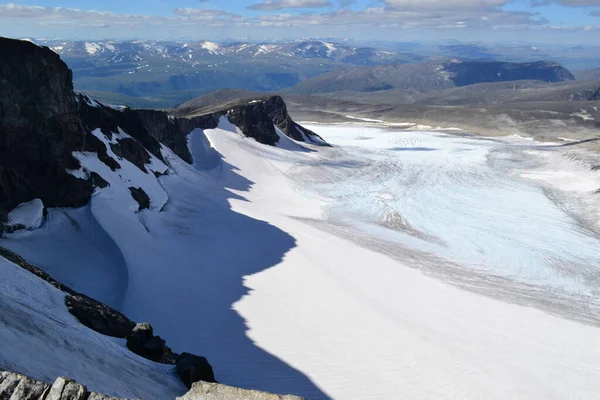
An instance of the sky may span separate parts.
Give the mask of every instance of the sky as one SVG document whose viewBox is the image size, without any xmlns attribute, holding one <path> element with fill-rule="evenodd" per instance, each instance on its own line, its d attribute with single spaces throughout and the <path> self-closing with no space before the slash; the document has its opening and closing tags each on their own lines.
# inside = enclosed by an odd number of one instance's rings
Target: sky
<svg viewBox="0 0 600 400">
<path fill-rule="evenodd" d="M 265 41 L 300 38 L 328 38 L 404 42 L 425 41 L 508 42 L 575 44 L 600 44 L 600 0 L 148 0 L 144 1 L 102 0 L 38 0 L 15 3 L 0 3 L 0 36 L 23 38 L 108 39 L 242 40 Z"/>
</svg>

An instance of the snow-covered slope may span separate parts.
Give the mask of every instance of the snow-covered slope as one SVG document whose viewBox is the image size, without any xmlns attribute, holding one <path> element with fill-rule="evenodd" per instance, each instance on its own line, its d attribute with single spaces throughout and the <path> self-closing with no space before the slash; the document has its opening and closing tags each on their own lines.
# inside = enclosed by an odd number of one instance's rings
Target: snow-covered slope
<svg viewBox="0 0 600 400">
<path fill-rule="evenodd" d="M 185 388 L 177 376 L 173 366 L 154 363 L 132 353 L 125 347 L 125 340 L 112 338 L 98 334 L 82 325 L 68 312 L 64 302 L 64 293 L 26 271 L 0 257 L 0 369 L 17 371 L 38 380 L 52 383 L 59 376 L 68 376 L 85 383 L 92 390 L 130 398 L 157 399 L 172 399 L 185 392 Z"/>
<path fill-rule="evenodd" d="M 95 191 L 89 205 L 79 210 L 53 209 L 41 229 L 7 235 L 0 242 L 73 286 L 115 306 L 136 321 L 149 321 L 175 351 L 190 351 L 208 357 L 220 382 L 243 387 L 303 395 L 310 399 L 459 398 L 487 399 L 592 398 L 599 396 L 600 337 L 597 327 L 595 285 L 598 238 L 592 229 L 585 230 L 562 205 L 578 203 L 548 201 L 538 181 L 520 176 L 542 166 L 533 157 L 524 161 L 516 156 L 549 150 L 559 157 L 560 149 L 536 147 L 521 141 L 492 142 L 449 136 L 439 132 L 407 132 L 358 127 L 310 127 L 338 146 L 333 148 L 294 142 L 282 133 L 276 146 L 266 146 L 246 137 L 223 116 L 216 129 L 194 129 L 187 141 L 194 163 L 188 165 L 164 146 L 160 149 L 169 172 L 161 177 L 135 175 L 128 167 L 116 171 L 100 168 L 94 156 L 78 155 L 84 174 L 94 170 L 112 185 Z M 34 289 L 20 308 L 20 315 L 47 318 L 40 314 L 60 315 L 60 324 L 73 323 L 59 299 Z M 148 188 L 158 205 L 138 212 L 126 188 L 130 186 Z M 61 371 L 92 387 L 97 378 L 86 375 L 97 363 L 74 367 L 64 362 Z M 7 338 L 22 348 L 44 333 L 26 332 Z M 62 351 L 85 342 L 77 330 L 66 343 L 55 344 Z M 7 278 L 28 282 L 15 267 L 3 262 L 0 272 L 14 274 Z M 5 305 L 17 302 L 19 288 L 1 294 Z M 19 370 L 20 355 L 12 352 L 2 362 Z M 56 373 L 56 369 L 32 368 L 29 363 L 23 364 L 39 377 Z M 99 258 L 88 267 L 82 260 L 87 251 Z M 130 395 L 120 384 L 114 383 L 114 394 Z M 171 386 L 168 380 L 158 389 L 164 394 Z M 142 398 L 169 398 L 146 392 Z M 69 256 L 74 239 L 79 250 Z M 99 343 L 114 352 L 105 338 Z M 155 370 L 142 372 L 152 379 Z M 573 321 L 587 319 L 588 325 Z"/>
</svg>

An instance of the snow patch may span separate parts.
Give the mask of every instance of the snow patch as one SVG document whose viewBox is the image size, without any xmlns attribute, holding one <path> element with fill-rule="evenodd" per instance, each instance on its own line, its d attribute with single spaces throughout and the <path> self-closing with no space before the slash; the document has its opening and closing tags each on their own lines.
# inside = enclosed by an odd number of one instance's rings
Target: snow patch
<svg viewBox="0 0 600 400">
<path fill-rule="evenodd" d="M 34 199 L 30 201 L 19 205 L 8 214 L 7 222 L 7 226 L 17 228 L 31 230 L 40 228 L 44 219 L 44 206 L 42 200 L 38 199 Z"/>
<path fill-rule="evenodd" d="M 90 42 L 86 42 L 84 45 L 85 49 L 88 54 L 92 56 L 102 50 L 102 47 L 97 43 Z"/>
<path fill-rule="evenodd" d="M 104 189 L 100 189 L 104 196 L 110 198 L 111 201 L 120 204 L 126 204 L 129 211 L 138 211 L 139 205 L 132 197 L 128 187 L 134 187 L 143 189 L 149 197 L 151 202 L 150 208 L 159 210 L 165 205 L 168 200 L 168 196 L 162 188 L 154 174 L 144 172 L 128 160 L 117 156 L 111 149 L 110 144 L 116 144 L 119 138 L 132 138 L 119 128 L 119 132 L 114 134 L 110 141 L 99 129 L 94 130 L 92 133 L 106 145 L 108 155 L 119 162 L 122 168 L 113 171 L 105 164 L 99 160 L 96 153 L 84 152 L 73 152 L 74 157 L 78 159 L 81 164 L 86 171 L 92 171 L 97 173 L 108 182 L 110 186 Z M 165 164 L 150 153 L 149 154 L 152 161 L 148 168 L 152 171 L 164 173 L 168 168 Z"/>
</svg>

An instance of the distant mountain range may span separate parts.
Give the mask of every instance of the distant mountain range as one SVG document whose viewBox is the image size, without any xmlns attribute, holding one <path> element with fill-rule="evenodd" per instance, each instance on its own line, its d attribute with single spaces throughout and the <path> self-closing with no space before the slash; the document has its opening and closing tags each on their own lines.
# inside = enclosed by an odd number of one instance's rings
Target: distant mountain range
<svg viewBox="0 0 600 400">
<path fill-rule="evenodd" d="M 105 92 L 151 100 L 152 106 L 170 106 L 202 94 L 225 87 L 235 87 L 259 91 L 280 90 L 294 85 L 310 77 L 341 68 L 420 61 L 420 57 L 367 47 L 356 47 L 322 41 L 311 41 L 271 44 L 237 43 L 223 44 L 207 41 L 185 43 L 146 41 L 35 41 L 58 53 L 73 71 L 76 88 L 81 91 Z M 107 100 L 100 92 L 100 98 Z"/>
<path fill-rule="evenodd" d="M 431 62 L 412 64 L 396 64 L 334 71 L 308 79 L 291 89 L 295 93 L 305 94 L 326 93 L 344 91 L 371 92 L 395 89 L 400 89 L 406 92 L 420 93 L 489 82 L 500 82 L 524 80 L 533 80 L 545 82 L 559 82 L 575 80 L 574 74 L 559 64 L 554 62 L 514 63 L 501 62 L 465 61 L 451 60 L 447 62 Z"/>
<path fill-rule="evenodd" d="M 211 41 L 180 42 L 168 41 L 73 41 L 34 39 L 35 43 L 48 47 L 60 55 L 73 71 L 75 88 L 108 104 L 122 104 L 145 108 L 170 108 L 196 97 L 219 89 L 234 88 L 261 92 L 290 90 L 297 93 L 328 93 L 345 91 L 367 93 L 396 90 L 401 98 L 412 101 L 425 92 L 450 89 L 475 83 L 530 79 L 552 82 L 572 79 L 573 75 L 565 69 L 570 65 L 597 65 L 600 60 L 592 47 L 556 49 L 521 45 L 490 46 L 454 43 L 432 45 L 409 43 L 338 43 L 326 40 L 310 40 L 274 43 L 219 43 Z M 574 71 L 578 79 L 598 79 L 598 71 Z M 556 63 L 564 60 L 568 63 L 564 68 Z M 537 62 L 552 59 L 557 62 Z M 507 64 L 507 60 L 520 62 Z"/>
</svg>

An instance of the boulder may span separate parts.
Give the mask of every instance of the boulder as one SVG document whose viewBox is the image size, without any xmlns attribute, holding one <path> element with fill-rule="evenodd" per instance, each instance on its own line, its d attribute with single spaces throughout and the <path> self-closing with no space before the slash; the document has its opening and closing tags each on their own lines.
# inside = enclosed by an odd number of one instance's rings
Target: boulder
<svg viewBox="0 0 600 400">
<path fill-rule="evenodd" d="M 0 375 L 0 400 L 9 400 L 22 379 L 26 378 L 19 374 L 8 372 L 2 372 Z"/>
<path fill-rule="evenodd" d="M 165 340 L 158 336 L 154 336 L 153 329 L 149 323 L 138 323 L 127 337 L 127 347 L 133 352 L 149 360 L 166 364 L 175 364 L 178 355 L 172 351 L 166 344 Z"/>
<path fill-rule="evenodd" d="M 228 386 L 216 383 L 202 382 L 195 382 L 190 391 L 183 396 L 176 399 L 179 400 L 306 400 L 305 398 L 292 395 L 279 395 L 253 390 L 247 390 Z"/>
<path fill-rule="evenodd" d="M 45 400 L 83 400 L 87 399 L 88 393 L 87 388 L 70 379 L 62 377 L 58 377 L 50 389 L 48 396 Z"/>
<path fill-rule="evenodd" d="M 122 338 L 126 338 L 135 327 L 135 323 L 119 312 L 104 304 L 82 294 L 76 294 L 71 296 L 67 296 L 65 301 L 70 313 L 76 317 L 82 324 L 95 331 L 108 336 Z"/>
<path fill-rule="evenodd" d="M 189 388 L 191 388 L 193 383 L 200 381 L 211 382 L 216 383 L 216 381 L 212 367 L 208 362 L 208 360 L 204 357 L 197 356 L 189 353 L 183 353 L 176 359 L 176 369 L 178 374 L 184 383 Z"/>
<path fill-rule="evenodd" d="M 126 400 L 95 393 L 89 393 L 86 387 L 70 379 L 62 377 L 57 378 L 53 385 L 51 386 L 43 382 L 34 380 L 17 373 L 0 371 L 0 400 Z"/>
<path fill-rule="evenodd" d="M 19 383 L 10 397 L 10 400 L 34 400 L 45 399 L 50 387 L 48 384 L 42 382 L 36 381 L 26 377 L 22 377 Z"/>
</svg>

